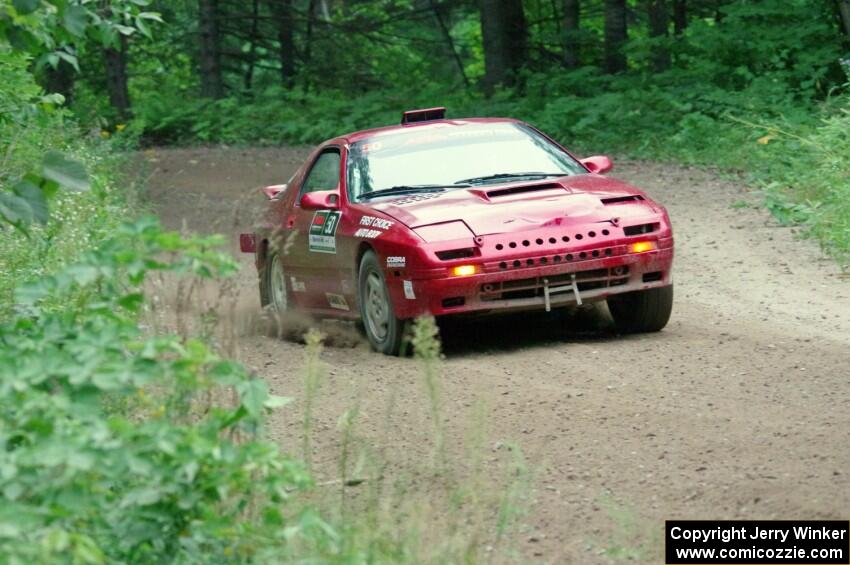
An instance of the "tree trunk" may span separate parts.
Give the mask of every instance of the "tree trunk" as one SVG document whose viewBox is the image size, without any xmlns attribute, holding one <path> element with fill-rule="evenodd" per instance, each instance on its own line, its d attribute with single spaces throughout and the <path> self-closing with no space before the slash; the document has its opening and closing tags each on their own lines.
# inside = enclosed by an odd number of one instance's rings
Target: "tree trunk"
<svg viewBox="0 0 850 565">
<path fill-rule="evenodd" d="M 605 0 L 605 7 L 604 37 L 605 43 L 605 65 L 607 73 L 614 74 L 627 70 L 627 61 L 624 48 L 627 37 L 626 4 L 626 0 Z"/>
<path fill-rule="evenodd" d="M 218 22 L 217 0 L 199 0 L 200 67 L 201 91 L 202 96 L 213 98 L 221 98 L 224 94 L 224 88 L 222 76 L 220 40 Z"/>
<path fill-rule="evenodd" d="M 688 24 L 687 17 L 687 11 L 686 0 L 673 0 L 673 12 L 674 34 L 678 36 L 682 35 Z"/>
<path fill-rule="evenodd" d="M 580 27 L 580 0 L 564 0 L 563 37 L 563 47 L 564 51 L 563 60 L 565 66 L 569 68 L 576 68 L 580 66 L 579 45 L 579 40 L 578 35 Z"/>
<path fill-rule="evenodd" d="M 49 93 L 57 93 L 62 95 L 65 99 L 65 105 L 70 106 L 73 100 L 73 95 L 75 75 L 75 70 L 72 65 L 60 58 L 58 65 L 55 69 L 49 65 L 45 66 L 44 85 L 45 90 Z"/>
<path fill-rule="evenodd" d="M 464 85 L 468 88 L 470 85 L 469 80 L 466 74 L 463 63 L 455 45 L 454 41 L 446 24 L 443 16 L 438 5 L 432 0 L 428 0 L 427 4 L 433 15 L 436 24 L 446 44 L 446 53 L 453 59 L 459 74 L 463 81 Z"/>
<path fill-rule="evenodd" d="M 130 107 L 131 107 L 128 87 L 127 64 L 127 37 L 119 34 L 118 45 L 105 47 L 103 52 L 106 72 L 106 80 L 108 93 L 111 105 L 116 111 L 118 118 L 123 121 L 131 116 Z"/>
<path fill-rule="evenodd" d="M 281 83 L 285 88 L 290 88 L 294 85 L 295 67 L 295 57 L 294 24 L 292 0 L 277 0 L 275 5 L 277 10 L 279 51 L 278 55 L 281 71 Z"/>
<path fill-rule="evenodd" d="M 649 26 L 649 34 L 651 38 L 662 40 L 668 37 L 668 24 L 669 20 L 666 0 L 647 0 L 647 7 Z M 668 69 L 670 65 L 670 55 L 666 45 L 653 45 L 651 48 L 651 57 L 653 69 L 657 72 L 662 72 Z"/>
<path fill-rule="evenodd" d="M 526 60 L 527 46 L 527 28 L 521 0 L 479 0 L 480 13 L 484 52 L 485 66 L 484 87 L 489 92 L 498 84 L 512 85 L 516 84 L 518 72 Z"/>
<path fill-rule="evenodd" d="M 251 13 L 252 17 L 249 38 L 250 45 L 247 60 L 247 68 L 246 68 L 243 82 L 245 91 L 251 91 L 252 89 L 256 58 L 256 45 L 259 39 L 259 0 L 252 0 L 252 9 Z"/>
<path fill-rule="evenodd" d="M 850 39 L 850 0 L 837 0 L 839 12 L 845 35 Z"/>
<path fill-rule="evenodd" d="M 309 91 L 311 83 L 311 68 L 310 70 L 312 56 L 313 26 L 316 8 L 316 0 L 309 0 L 307 15 L 307 20 L 305 36 L 305 42 L 303 64 L 305 71 L 303 75 L 304 81 L 304 92 Z"/>
</svg>

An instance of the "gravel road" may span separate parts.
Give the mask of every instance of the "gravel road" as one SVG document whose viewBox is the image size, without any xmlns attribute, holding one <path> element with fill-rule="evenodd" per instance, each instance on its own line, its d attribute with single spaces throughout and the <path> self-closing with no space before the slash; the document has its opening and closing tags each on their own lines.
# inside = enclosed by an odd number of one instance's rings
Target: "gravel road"
<svg viewBox="0 0 850 565">
<path fill-rule="evenodd" d="M 505 445 L 518 444 L 531 472 L 526 510 L 514 546 L 520 559 L 556 563 L 604 563 L 626 557 L 636 562 L 661 563 L 664 519 L 848 519 L 850 500 L 850 281 L 809 241 L 800 239 L 792 228 L 778 227 L 745 188 L 716 174 L 653 163 L 615 160 L 615 175 L 643 188 L 669 208 L 676 236 L 676 300 L 670 325 L 659 334 L 622 337 L 611 334 L 602 318 L 585 320 L 528 316 L 446 326 L 444 333 L 442 415 L 447 448 L 463 470 L 472 427 L 487 429 L 483 453 L 499 467 Z M 336 478 L 340 436 L 337 420 L 352 405 L 359 407 L 358 433 L 391 462 L 391 472 L 405 473 L 430 453 L 432 436 L 427 399 L 415 360 L 384 357 L 370 352 L 349 329 L 339 328 L 338 345 L 326 347 L 322 355 L 328 374 L 315 400 L 312 457 L 318 481 Z M 260 186 L 285 182 L 306 154 L 305 148 L 247 149 L 149 149 L 141 158 L 149 175 L 147 198 L 168 227 L 227 234 L 233 242 L 238 229 L 251 224 L 250 210 L 260 202 Z M 300 455 L 303 345 L 244 330 L 236 340 L 240 360 L 266 378 L 274 392 L 295 398 L 295 402 L 275 413 L 271 435 L 288 450 Z M 245 266 L 238 278 L 238 311 L 247 317 L 258 309 L 256 278 L 248 255 L 239 257 Z"/>
</svg>

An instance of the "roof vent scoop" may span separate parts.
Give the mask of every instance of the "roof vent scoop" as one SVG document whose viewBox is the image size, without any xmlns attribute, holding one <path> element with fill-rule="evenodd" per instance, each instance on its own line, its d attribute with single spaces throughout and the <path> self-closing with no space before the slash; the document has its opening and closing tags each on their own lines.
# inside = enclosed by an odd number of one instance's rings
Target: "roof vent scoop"
<svg viewBox="0 0 850 565">
<path fill-rule="evenodd" d="M 401 125 L 407 125 L 420 122 L 445 119 L 446 107 L 434 107 L 432 108 L 412 110 L 403 112 L 401 123 Z"/>
</svg>

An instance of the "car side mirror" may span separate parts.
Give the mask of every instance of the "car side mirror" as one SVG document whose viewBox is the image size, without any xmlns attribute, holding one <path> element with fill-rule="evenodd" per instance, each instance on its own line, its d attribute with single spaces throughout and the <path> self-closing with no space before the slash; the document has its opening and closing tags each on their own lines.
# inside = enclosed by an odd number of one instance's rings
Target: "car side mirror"
<svg viewBox="0 0 850 565">
<path fill-rule="evenodd" d="M 338 191 L 332 190 L 326 191 L 317 191 L 305 193 L 301 198 L 300 205 L 304 210 L 333 209 L 338 209 L 340 196 Z"/>
<path fill-rule="evenodd" d="M 600 155 L 602 156 L 593 156 L 580 160 L 580 163 L 588 169 L 590 173 L 599 174 L 605 174 L 613 169 L 613 164 L 611 160 L 608 156 Z"/>
<path fill-rule="evenodd" d="M 288 188 L 288 184 L 283 184 L 279 185 L 273 185 L 267 186 L 262 189 L 263 192 L 270 200 L 273 199 L 283 192 Z"/>
</svg>

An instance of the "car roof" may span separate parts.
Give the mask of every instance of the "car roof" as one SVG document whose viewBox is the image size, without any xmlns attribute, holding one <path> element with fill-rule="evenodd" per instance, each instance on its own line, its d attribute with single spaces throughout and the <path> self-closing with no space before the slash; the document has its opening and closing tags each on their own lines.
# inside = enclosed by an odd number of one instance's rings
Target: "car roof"
<svg viewBox="0 0 850 565">
<path fill-rule="evenodd" d="M 414 129 L 424 131 L 449 127 L 461 127 L 475 124 L 488 123 L 520 123 L 520 121 L 512 118 L 459 118 L 457 119 L 449 119 L 431 120 L 423 122 L 416 122 L 404 125 L 396 125 L 380 127 L 353 132 L 343 135 L 328 141 L 326 144 L 337 143 L 354 143 L 365 139 L 383 135 L 405 131 L 410 131 Z"/>
</svg>

